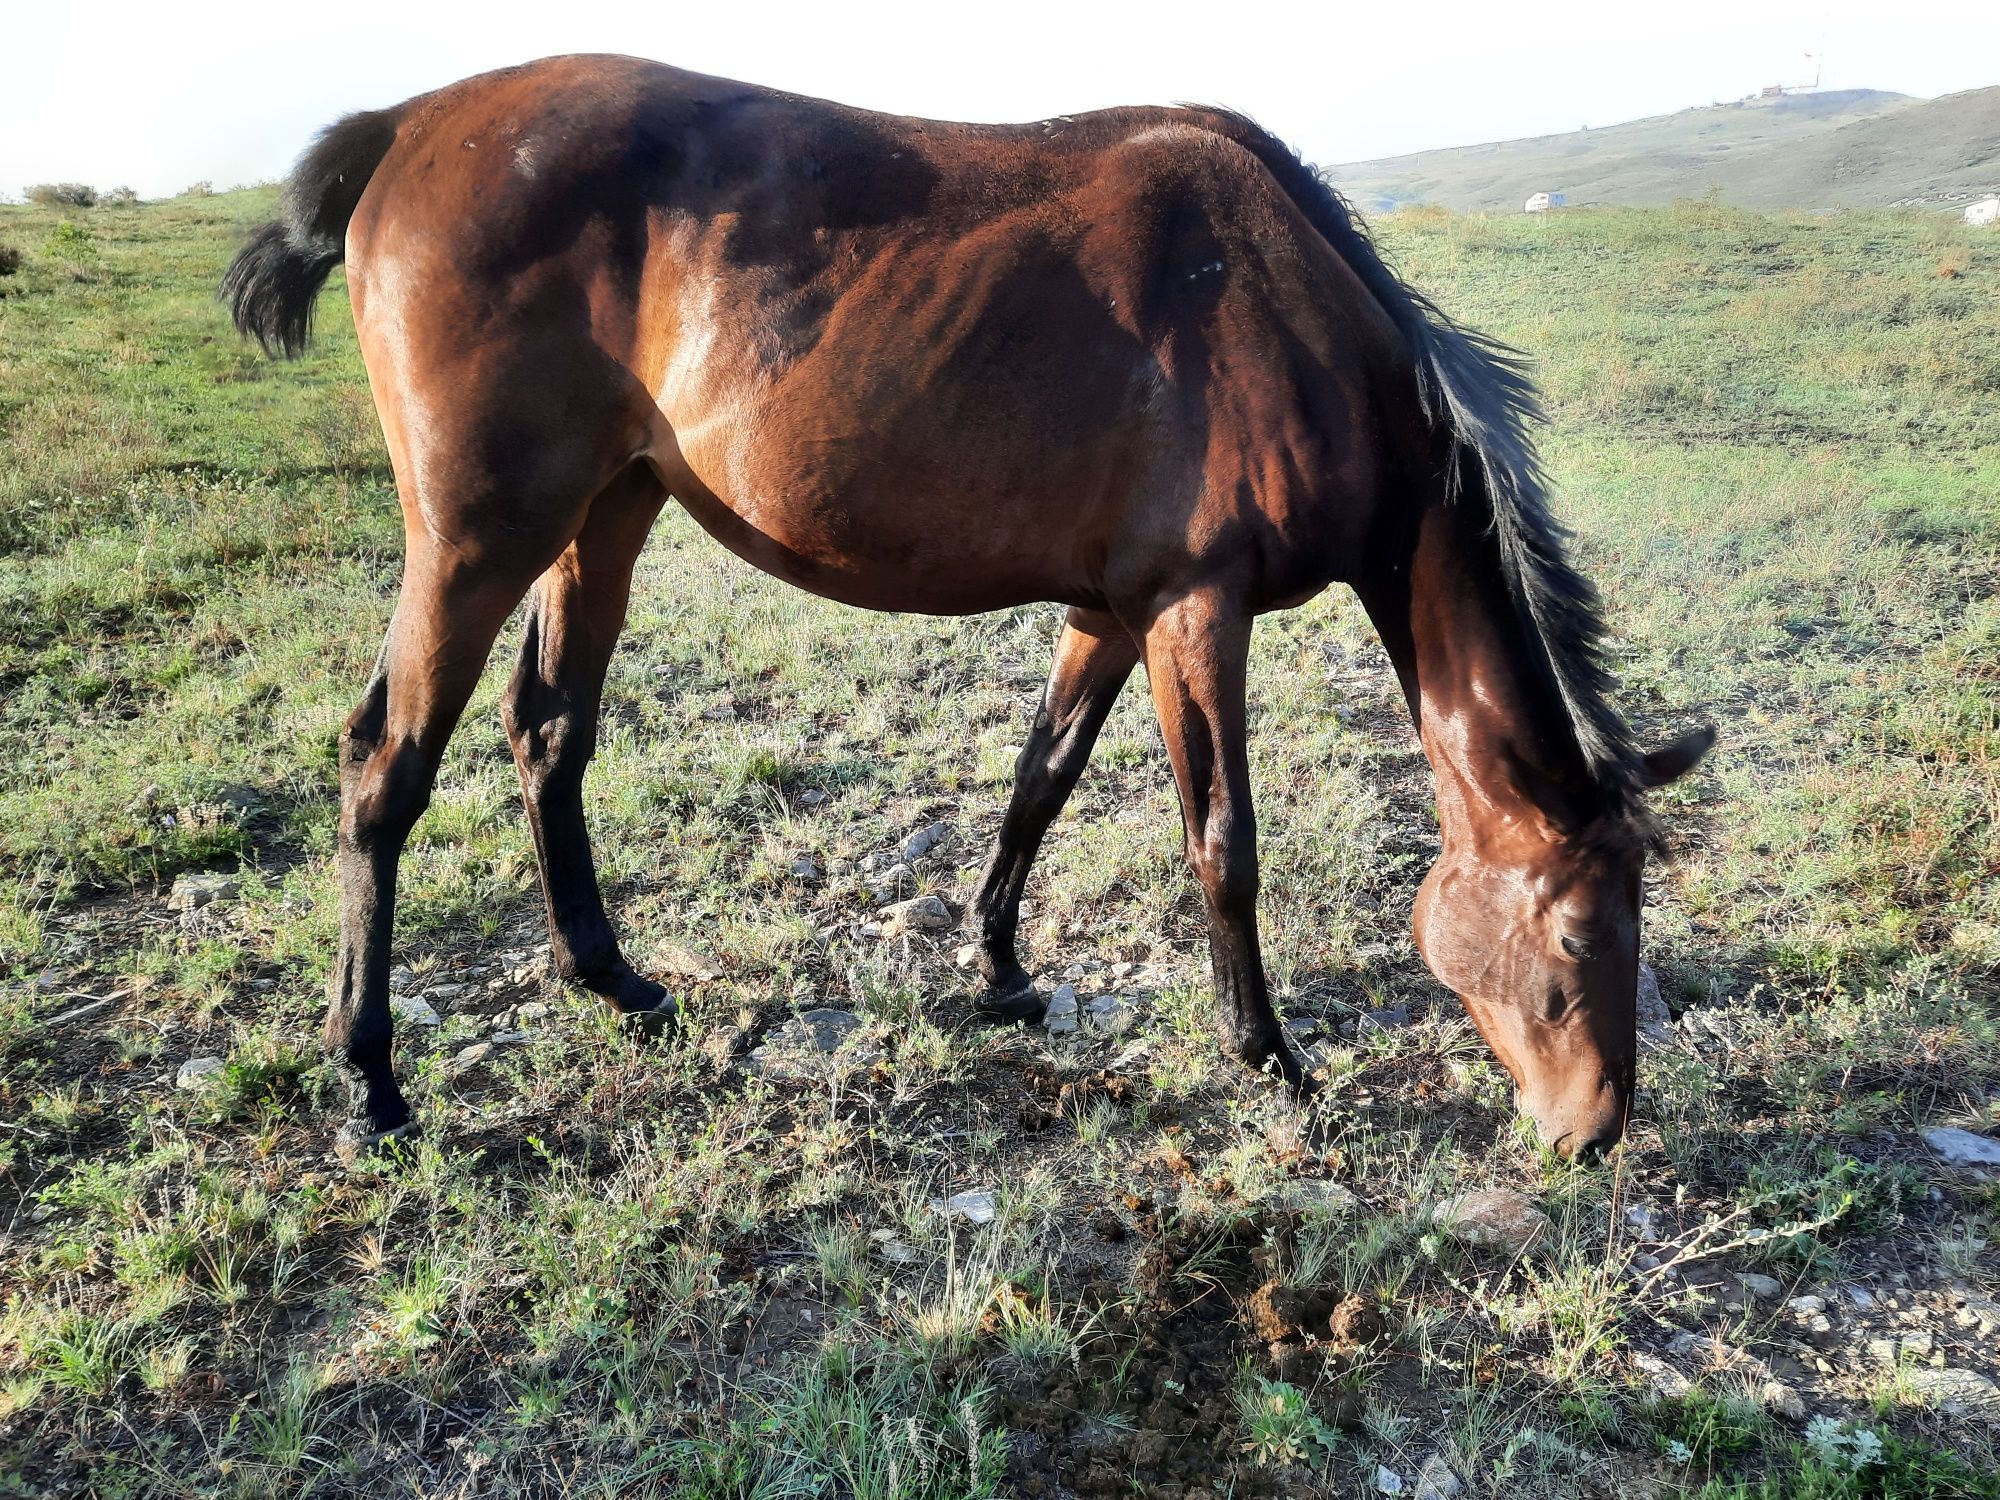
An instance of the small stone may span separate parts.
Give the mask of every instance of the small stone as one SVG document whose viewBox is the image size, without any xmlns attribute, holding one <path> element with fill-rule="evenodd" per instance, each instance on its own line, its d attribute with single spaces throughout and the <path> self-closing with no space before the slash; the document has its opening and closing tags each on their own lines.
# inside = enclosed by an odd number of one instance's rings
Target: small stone
<svg viewBox="0 0 2000 1500">
<path fill-rule="evenodd" d="M 417 995 L 391 994 L 389 1005 L 394 1018 L 407 1024 L 426 1028 L 440 1026 L 442 1017 L 424 997 Z"/>
<path fill-rule="evenodd" d="M 481 1041 L 462 1048 L 454 1057 L 450 1065 L 450 1072 L 455 1076 L 462 1074 L 486 1061 L 494 1051 L 494 1044 L 490 1041 Z"/>
<path fill-rule="evenodd" d="M 392 992 L 403 993 L 412 991 L 417 987 L 418 979 L 413 970 L 404 965 L 397 965 L 390 971 L 389 986 Z"/>
<path fill-rule="evenodd" d="M 902 861 L 912 864 L 931 852 L 951 832 L 948 824 L 941 822 L 935 822 L 921 828 L 909 836 L 900 847 L 898 852 Z"/>
<path fill-rule="evenodd" d="M 167 902 L 169 909 L 185 914 L 209 905 L 233 901 L 240 893 L 241 881 L 238 875 L 215 872 L 202 873 L 184 873 L 175 880 Z"/>
<path fill-rule="evenodd" d="M 878 914 L 883 937 L 895 937 L 906 931 L 936 931 L 948 929 L 956 924 L 949 908 L 937 895 L 926 895 L 888 905 Z"/>
<path fill-rule="evenodd" d="M 531 1001 L 520 1004 L 514 1011 L 516 1026 L 527 1027 L 545 1020 L 552 1014 L 552 1008 L 548 1003 L 537 1001 Z"/>
<path fill-rule="evenodd" d="M 1111 964 L 1111 972 L 1114 978 L 1124 978 L 1130 976 L 1138 966 L 1132 962 L 1120 961 Z"/>
<path fill-rule="evenodd" d="M 1095 1029 L 1116 1035 L 1136 1024 L 1139 1018 L 1138 1009 L 1133 1003 L 1118 995 L 1110 994 L 1094 998 L 1082 1007 L 1083 1018 Z"/>
<path fill-rule="evenodd" d="M 815 882 L 821 879 L 822 873 L 818 864 L 810 856 L 801 856 L 793 861 L 790 867 L 790 871 L 793 878 L 802 882 Z"/>
<path fill-rule="evenodd" d="M 849 1066 L 869 1066 L 883 1057 L 881 1050 L 865 1044 L 863 1021 L 851 1012 L 830 1008 L 808 1009 L 773 1032 L 767 1040 L 749 1053 L 749 1067 L 762 1077 L 797 1080 L 830 1078 Z"/>
<path fill-rule="evenodd" d="M 1946 1415 L 1964 1418 L 1986 1417 L 2000 1419 L 2000 1389 L 1991 1378 L 1972 1370 L 1920 1366 L 1906 1372 L 1903 1378 L 1910 1390 Z"/>
<path fill-rule="evenodd" d="M 1433 1454 L 1424 1461 L 1418 1472 L 1414 1500 L 1456 1500 L 1463 1488 L 1461 1481 L 1440 1456 Z"/>
<path fill-rule="evenodd" d="M 1802 1295 L 1791 1298 L 1787 1304 L 1789 1310 L 1802 1317 L 1810 1317 L 1824 1312 L 1827 1305 L 1824 1298 L 1814 1295 Z"/>
<path fill-rule="evenodd" d="M 1394 1496 L 1402 1494 L 1405 1489 L 1405 1482 L 1396 1471 L 1379 1464 L 1375 1476 L 1375 1488 L 1381 1494 Z"/>
<path fill-rule="evenodd" d="M 218 1056 L 202 1056 L 188 1059 L 178 1070 L 175 1081 L 176 1087 L 182 1090 L 195 1091 L 206 1087 L 208 1080 L 223 1072 L 226 1066 L 225 1060 Z"/>
<path fill-rule="evenodd" d="M 815 808 L 824 804 L 828 795 L 824 790 L 817 788 L 808 788 L 800 792 L 797 799 L 801 806 L 808 808 Z"/>
<path fill-rule="evenodd" d="M 1691 1388 L 1691 1382 L 1683 1373 L 1657 1356 L 1643 1351 L 1635 1351 L 1632 1356 L 1633 1364 L 1646 1375 L 1657 1394 L 1676 1400 Z"/>
<path fill-rule="evenodd" d="M 1807 1416 L 1807 1408 L 1801 1395 L 1794 1387 L 1779 1381 L 1773 1380 L 1764 1382 L 1761 1391 L 1761 1398 L 1764 1408 L 1772 1415 L 1794 1423 L 1803 1422 Z"/>
<path fill-rule="evenodd" d="M 436 983 L 427 989 L 426 995 L 441 1000 L 450 1000 L 468 992 L 472 987 L 466 983 Z"/>
<path fill-rule="evenodd" d="M 878 1242 L 876 1246 L 876 1254 L 893 1264 L 906 1265 L 916 1262 L 919 1258 L 918 1250 L 903 1240 L 892 1237 Z"/>
<path fill-rule="evenodd" d="M 746 1039 L 745 1031 L 740 1025 L 728 1024 L 718 1028 L 705 1039 L 702 1050 L 719 1064 L 725 1064 L 743 1052 Z"/>
<path fill-rule="evenodd" d="M 732 721 L 738 717 L 737 708 L 733 700 L 724 700 L 702 710 L 701 716 L 704 720 L 717 722 Z"/>
<path fill-rule="evenodd" d="M 1652 1047 L 1664 1046 L 1671 1039 L 1673 1017 L 1669 1006 L 1662 996 L 1657 977 L 1650 966 L 1642 963 L 1639 967 L 1635 1005 L 1635 1017 L 1640 1041 Z"/>
<path fill-rule="evenodd" d="M 1354 1192 L 1339 1182 L 1327 1179 L 1295 1179 L 1285 1184 L 1282 1192 L 1285 1203 L 1303 1215 L 1327 1216 L 1352 1213 L 1362 1206 Z"/>
<path fill-rule="evenodd" d="M 1464 1245 L 1517 1256 L 1550 1230 L 1550 1222 L 1543 1210 L 1524 1194 L 1510 1189 L 1488 1189 L 1458 1195 L 1438 1205 L 1432 1217 L 1437 1228 Z"/>
<path fill-rule="evenodd" d="M 1934 1152 L 1948 1165 L 1961 1168 L 2000 1168 L 2000 1141 L 1971 1131 L 1955 1128 L 1939 1128 L 1925 1132 L 1924 1139 Z"/>
<path fill-rule="evenodd" d="M 943 1200 L 933 1200 L 930 1207 L 950 1218 L 961 1218 L 975 1225 L 984 1225 L 993 1221 L 997 1213 L 997 1200 L 994 1190 L 973 1190 L 955 1194 Z"/>
<path fill-rule="evenodd" d="M 533 1034 L 527 1030 L 511 1029 L 507 1030 L 497 1030 L 492 1034 L 491 1041 L 492 1045 L 513 1045 L 525 1043 L 531 1040 Z"/>
<path fill-rule="evenodd" d="M 1377 1033 L 1383 1033 L 1410 1025 L 1411 1016 L 1407 1006 L 1399 1005 L 1376 1008 L 1363 1012 L 1356 1018 L 1355 1029 L 1357 1037 Z"/>
<path fill-rule="evenodd" d="M 977 943 L 969 942 L 960 946 L 955 952 L 954 959 L 957 968 L 969 970 L 977 967 L 980 954 L 980 947 Z"/>
<path fill-rule="evenodd" d="M 1773 1301 L 1782 1295 L 1784 1285 L 1775 1278 L 1759 1273 L 1743 1273 L 1739 1278 L 1746 1291 L 1759 1301 Z"/>
<path fill-rule="evenodd" d="M 1075 1032 L 1079 1025 L 1079 1008 L 1075 985 L 1063 984 L 1056 989 L 1051 997 L 1044 1015 L 1044 1026 L 1052 1034 L 1066 1034 Z"/>
</svg>

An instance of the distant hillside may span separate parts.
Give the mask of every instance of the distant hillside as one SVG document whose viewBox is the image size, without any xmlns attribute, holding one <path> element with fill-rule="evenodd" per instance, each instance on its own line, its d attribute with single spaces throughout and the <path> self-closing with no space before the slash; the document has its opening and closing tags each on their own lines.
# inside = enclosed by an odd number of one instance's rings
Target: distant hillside
<svg viewBox="0 0 2000 1500">
<path fill-rule="evenodd" d="M 1903 205 L 1941 206 L 2000 190 L 2000 86 L 1925 100 L 1874 90 L 1831 91 L 1698 109 L 1572 133 L 1448 149 L 1331 167 L 1328 177 L 1364 210 L 1427 202 L 1459 210 L 1519 211 L 1530 192 L 1564 191 L 1570 204 L 1656 205 L 1717 191 L 1725 203 L 1753 209 L 1825 209 Z"/>
</svg>

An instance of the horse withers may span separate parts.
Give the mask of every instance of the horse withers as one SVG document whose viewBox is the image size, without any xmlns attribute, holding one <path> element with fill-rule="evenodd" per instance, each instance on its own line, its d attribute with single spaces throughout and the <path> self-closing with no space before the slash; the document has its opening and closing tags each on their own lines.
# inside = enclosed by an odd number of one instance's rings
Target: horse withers
<svg viewBox="0 0 2000 1500">
<path fill-rule="evenodd" d="M 1657 837 L 1643 794 L 1690 769 L 1710 744 L 1705 730 L 1647 755 L 1607 700 L 1597 595 L 1566 560 L 1528 435 L 1536 399 L 1514 355 L 1451 321 L 1391 273 L 1337 195 L 1283 145 L 1242 116 L 1207 108 L 1127 108 L 1007 127 L 895 118 L 620 57 L 586 55 L 493 72 L 332 126 L 297 164 L 278 220 L 255 233 L 222 287 L 239 328 L 288 355 L 304 346 L 317 290 L 345 259 L 359 338 L 398 487 L 408 544 L 401 591 L 375 673 L 340 739 L 340 934 L 324 1040 L 352 1084 L 351 1148 L 406 1132 L 412 1115 L 392 1073 L 387 982 L 397 861 L 498 630 L 525 596 L 529 621 L 503 708 L 537 851 L 556 967 L 644 1025 L 671 1019 L 673 1001 L 623 959 L 596 882 L 581 799 L 606 667 L 625 616 L 635 556 L 669 497 L 744 560 L 813 593 L 867 608 L 961 614 L 1052 600 L 1070 611 L 996 843 L 970 903 L 989 1018 L 1031 1020 L 1043 1006 L 1015 951 L 1019 904 L 1030 867 L 1124 681 L 1143 662 L 1180 795 L 1188 860 L 1205 896 L 1221 1039 L 1231 1053 L 1304 1084 L 1270 1003 L 1258 944 L 1256 834 L 1244 731 L 1251 621 L 1343 581 L 1362 599 L 1398 673 L 1437 780 L 1443 849 L 1415 904 L 1418 945 L 1508 1068 L 1544 1142 L 1567 1154 L 1616 1142 L 1633 1099 L 1641 865 Z"/>
</svg>

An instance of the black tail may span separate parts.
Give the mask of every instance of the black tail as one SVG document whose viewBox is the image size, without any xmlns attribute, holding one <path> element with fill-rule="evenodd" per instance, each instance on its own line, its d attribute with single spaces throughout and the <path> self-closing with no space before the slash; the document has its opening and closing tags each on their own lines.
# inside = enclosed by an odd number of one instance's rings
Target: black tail
<svg viewBox="0 0 2000 1500">
<path fill-rule="evenodd" d="M 346 229 L 362 193 L 394 141 L 401 108 L 352 114 L 331 125 L 301 158 L 285 186 L 279 220 L 262 226 L 233 260 L 221 282 L 220 294 L 241 334 L 255 337 L 267 352 L 297 358 L 307 345 L 315 299 L 334 266 L 344 259 Z"/>
</svg>

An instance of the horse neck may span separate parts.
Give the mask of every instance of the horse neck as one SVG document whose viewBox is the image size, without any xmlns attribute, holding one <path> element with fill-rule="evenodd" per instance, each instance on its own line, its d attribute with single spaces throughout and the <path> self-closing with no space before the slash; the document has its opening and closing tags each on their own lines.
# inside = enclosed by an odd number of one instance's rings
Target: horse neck
<svg viewBox="0 0 2000 1500">
<path fill-rule="evenodd" d="M 1586 820 L 1598 796 L 1568 715 L 1548 685 L 1535 646 L 1507 587 L 1498 550 L 1478 506 L 1462 499 L 1425 506 L 1411 536 L 1375 582 L 1357 587 L 1395 666 L 1427 757 L 1435 772 L 1444 847 L 1483 846 Z"/>
</svg>

